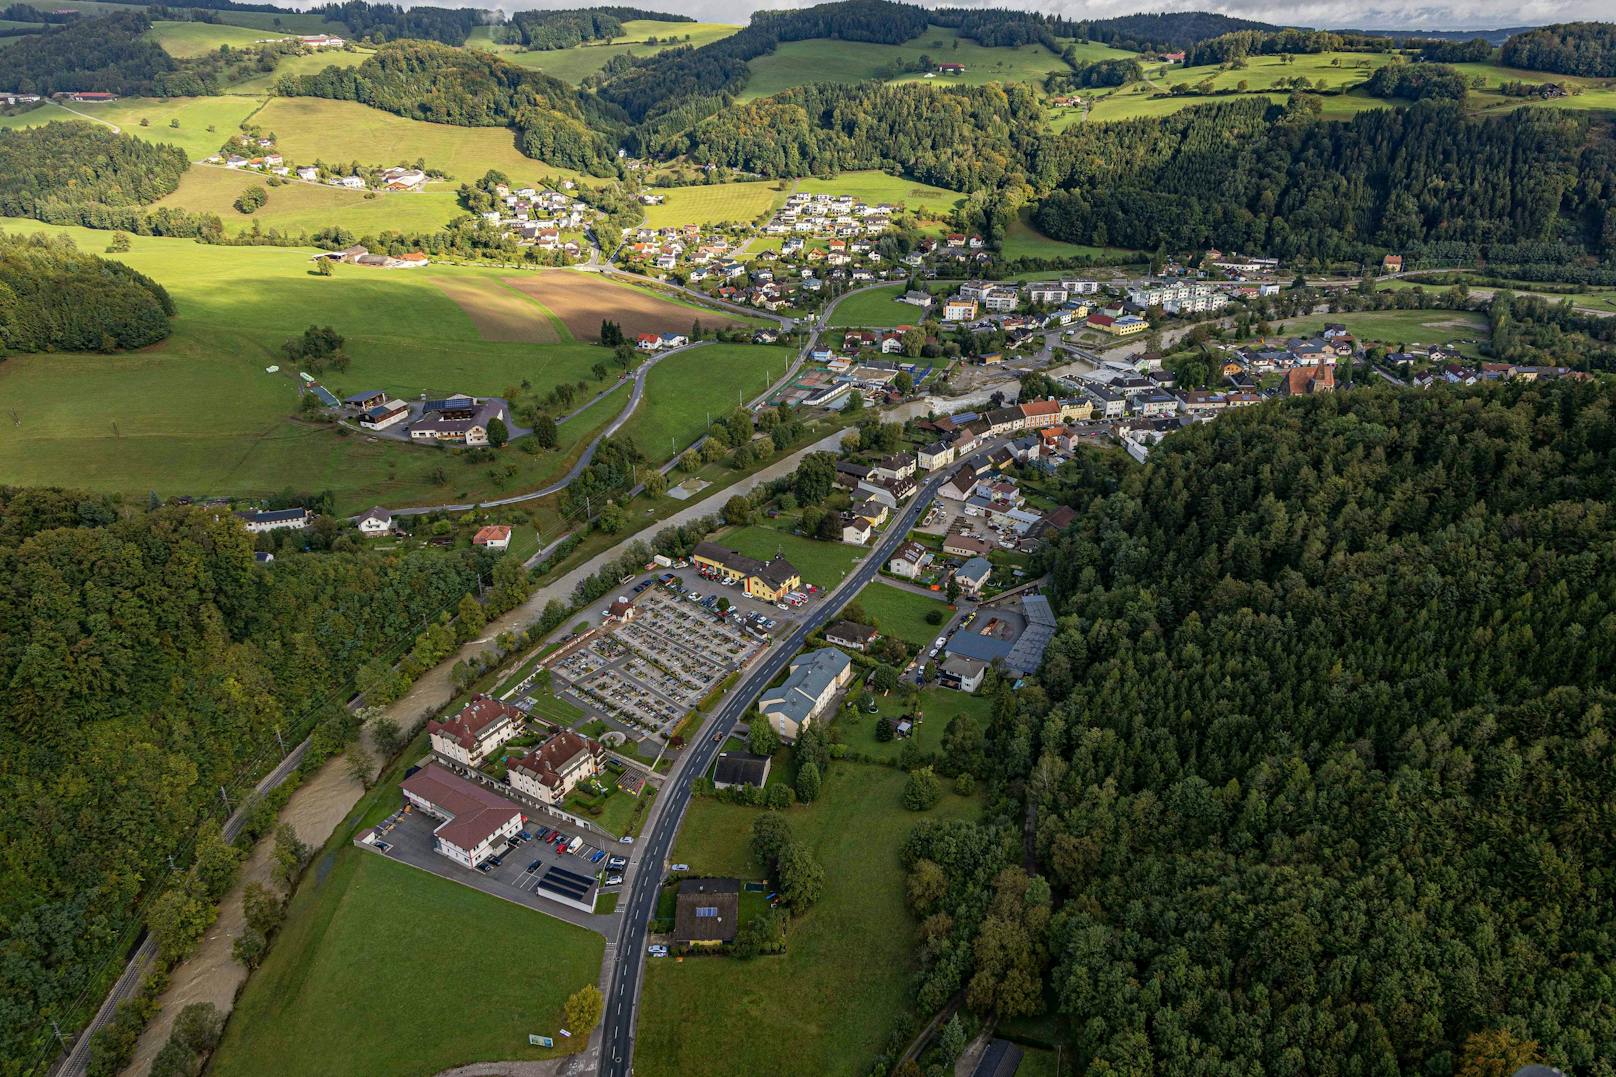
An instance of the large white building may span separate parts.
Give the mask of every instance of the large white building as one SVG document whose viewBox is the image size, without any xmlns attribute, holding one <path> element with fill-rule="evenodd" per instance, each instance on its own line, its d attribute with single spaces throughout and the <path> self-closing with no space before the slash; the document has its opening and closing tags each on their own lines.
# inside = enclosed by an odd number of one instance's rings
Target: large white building
<svg viewBox="0 0 1616 1077">
<path fill-rule="evenodd" d="M 1220 310 L 1231 302 L 1229 296 L 1217 289 L 1207 285 L 1186 281 L 1171 281 L 1131 289 L 1128 296 L 1130 303 L 1141 308 L 1159 306 L 1169 314 L 1197 313 Z"/>
<path fill-rule="evenodd" d="M 824 648 L 797 656 L 792 662 L 787 679 L 777 687 L 766 690 L 759 698 L 758 709 L 763 718 L 769 722 L 783 741 L 794 742 L 801 730 L 823 712 L 840 688 L 852 678 L 852 665 L 847 655 L 833 648 Z"/>
<path fill-rule="evenodd" d="M 512 788 L 549 805 L 560 803 L 579 783 L 602 772 L 606 753 L 600 743 L 563 729 L 537 749 L 508 763 L 508 780 Z"/>
<path fill-rule="evenodd" d="M 487 695 L 478 694 L 454 717 L 444 722 L 430 721 L 427 726 L 432 750 L 441 757 L 470 768 L 478 767 L 495 750 L 519 734 L 524 717 L 521 711 Z"/>
<path fill-rule="evenodd" d="M 405 799 L 418 810 L 443 822 L 434 831 L 435 851 L 469 868 L 474 868 L 504 848 L 523 826 L 523 815 L 516 804 L 477 783 L 461 778 L 439 764 L 430 764 L 406 778 L 400 787 Z"/>
</svg>

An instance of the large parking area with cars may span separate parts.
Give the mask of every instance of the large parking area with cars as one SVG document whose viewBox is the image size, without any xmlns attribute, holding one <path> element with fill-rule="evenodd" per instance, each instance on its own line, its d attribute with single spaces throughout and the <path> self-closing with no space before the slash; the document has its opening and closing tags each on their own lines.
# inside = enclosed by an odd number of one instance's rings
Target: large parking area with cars
<svg viewBox="0 0 1616 1077">
<path fill-rule="evenodd" d="M 532 821 L 505 849 L 471 870 L 437 852 L 433 830 L 442 822 L 418 811 L 400 811 L 372 830 L 372 840 L 360 842 L 378 852 L 439 876 L 579 924 L 593 911 L 597 890 L 620 886 L 632 847 L 601 835 L 584 835 L 568 828 L 551 828 Z"/>
</svg>

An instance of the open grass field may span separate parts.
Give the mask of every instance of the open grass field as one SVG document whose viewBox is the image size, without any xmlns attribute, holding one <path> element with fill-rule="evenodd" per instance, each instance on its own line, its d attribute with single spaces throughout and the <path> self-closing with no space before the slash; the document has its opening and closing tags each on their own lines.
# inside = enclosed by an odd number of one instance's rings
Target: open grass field
<svg viewBox="0 0 1616 1077">
<path fill-rule="evenodd" d="M 1317 332 L 1327 323 L 1334 322 L 1342 324 L 1361 341 L 1391 345 L 1436 344 L 1465 339 L 1485 339 L 1490 335 L 1485 317 L 1476 313 L 1445 310 L 1394 310 L 1299 317 L 1275 324 L 1276 334 L 1282 330 L 1286 335 L 1302 335 Z"/>
<path fill-rule="evenodd" d="M 940 752 L 948 725 L 956 718 L 961 718 L 985 732 L 992 716 L 992 703 L 986 696 L 966 694 L 932 684 L 921 691 L 919 704 L 920 722 L 914 726 L 911 738 L 924 752 Z M 910 711 L 904 696 L 895 693 L 886 697 L 876 696 L 878 711 L 874 715 L 855 710 L 838 715 L 836 722 L 841 741 L 853 751 L 882 760 L 898 760 L 905 742 L 897 738 L 884 742 L 877 739 L 875 729 L 880 717 L 888 717 L 895 723 Z"/>
<path fill-rule="evenodd" d="M 688 333 L 694 320 L 711 327 L 733 324 L 752 324 L 747 320 L 707 308 L 698 308 L 663 298 L 649 291 L 614 283 L 597 274 L 565 270 L 546 270 L 507 278 L 506 283 L 538 302 L 557 316 L 574 338 L 584 340 L 598 339 L 602 321 L 608 319 L 618 323 L 625 334 L 631 336 L 642 333 Z"/>
<path fill-rule="evenodd" d="M 798 569 L 805 585 L 812 584 L 826 592 L 842 580 L 868 551 L 838 542 L 825 542 L 792 534 L 789 529 L 796 522 L 794 517 L 780 517 L 781 528 L 762 524 L 743 527 L 720 535 L 714 540 L 745 555 L 767 561 L 779 551 Z"/>
<path fill-rule="evenodd" d="M 960 193 L 903 177 L 872 170 L 863 170 L 843 173 L 828 179 L 811 177 L 800 180 L 795 189 L 807 193 L 847 194 L 870 204 L 890 203 L 901 205 L 922 217 L 939 217 L 947 213 L 963 200 L 964 196 Z"/>
<path fill-rule="evenodd" d="M 235 48 L 247 48 L 272 35 L 260 30 L 232 25 L 195 22 L 154 21 L 146 37 L 157 42 L 167 53 L 176 58 L 191 58 L 215 51 L 223 44 Z"/>
<path fill-rule="evenodd" d="M 489 29 L 480 27 L 468 41 L 468 45 L 499 53 L 507 62 L 537 70 L 574 84 L 598 71 L 616 55 L 651 56 L 671 47 L 688 45 L 698 47 L 731 35 L 742 27 L 735 24 L 668 22 L 655 20 L 632 20 L 624 23 L 625 35 L 606 44 L 588 44 L 563 50 L 523 51 L 515 46 L 494 44 Z M 658 38 L 656 44 L 647 44 L 647 37 Z"/>
<path fill-rule="evenodd" d="M 54 104 L 16 115 L 0 117 L 0 127 L 31 127 L 58 120 L 85 122 L 86 118 L 119 128 L 125 133 L 150 141 L 179 146 L 193 162 L 214 153 L 238 128 L 258 104 L 258 100 L 237 96 L 214 96 L 170 99 L 130 98 L 103 104 L 74 104 L 77 114 Z M 177 119 L 180 127 L 170 127 L 171 121 Z"/>
<path fill-rule="evenodd" d="M 645 207 L 645 224 L 653 229 L 691 224 L 706 226 L 722 223 L 748 224 L 785 201 L 787 181 L 754 181 L 659 189 L 654 192 L 665 197 L 664 204 Z"/>
<path fill-rule="evenodd" d="M 905 284 L 894 284 L 846 296 L 839 301 L 827 323 L 831 328 L 893 328 L 899 325 L 918 325 L 928 314 L 917 306 L 897 301 L 907 288 Z"/>
<path fill-rule="evenodd" d="M 1094 246 L 1064 242 L 1046 236 L 1037 230 L 1030 221 L 1031 207 L 1024 207 L 1009 225 L 1001 243 L 1001 255 L 1007 259 L 1030 258 L 1061 258 L 1082 257 L 1115 261 L 1124 261 L 1134 256 L 1135 252 L 1117 248 Z"/>
<path fill-rule="evenodd" d="M 526 157 L 517 150 L 513 132 L 506 128 L 463 127 L 410 120 L 354 102 L 306 98 L 271 98 L 252 120 L 266 132 L 275 132 L 280 152 L 292 163 L 312 163 L 318 159 L 333 162 L 357 161 L 365 165 L 387 166 L 424 159 L 428 167 L 445 171 L 456 183 L 475 181 L 491 168 L 503 171 L 516 183 L 534 183 L 542 177 L 578 178 L 578 173 Z"/>
<path fill-rule="evenodd" d="M 727 414 L 741 399 L 749 400 L 762 392 L 789 367 L 792 353 L 789 348 L 743 344 L 710 343 L 661 359 L 647 376 L 645 393 L 639 409 L 617 435 L 628 438 L 651 460 L 662 463 L 681 452 L 706 431 L 711 419 Z"/>
<path fill-rule="evenodd" d="M 1209 78 L 1215 90 L 1244 88 L 1253 92 L 1279 89 L 1288 93 L 1290 88 L 1278 86 L 1282 81 L 1305 78 L 1316 88 L 1338 89 L 1355 86 L 1366 81 L 1377 68 L 1391 62 L 1395 57 L 1387 53 L 1327 52 L 1315 54 L 1294 54 L 1288 64 L 1282 56 L 1249 56 L 1245 67 L 1223 70 L 1217 65 L 1190 67 L 1169 66 L 1157 82 L 1163 89 L 1182 84 L 1194 86 Z"/>
<path fill-rule="evenodd" d="M 988 48 L 960 37 L 954 29 L 932 26 L 915 40 L 896 46 L 862 42 L 820 39 L 782 43 L 773 54 L 750 60 L 751 76 L 741 96 L 744 101 L 770 96 L 791 88 L 816 82 L 858 82 L 877 78 L 877 70 L 888 66 L 912 64 L 925 54 L 935 63 L 959 63 L 965 65 L 965 74 L 927 79 L 920 73 L 908 73 L 892 81 L 921 81 L 943 85 L 1036 81 L 1055 71 L 1068 69 L 1059 57 L 1039 43 L 1015 48 Z"/>
<path fill-rule="evenodd" d="M 906 812 L 899 803 L 905 776 L 895 769 L 844 763 L 832 765 L 818 802 L 786 813 L 793 829 L 826 868 L 826 888 L 819 902 L 790 926 L 787 954 L 741 962 L 719 957 L 648 963 L 636 1047 L 637 1069 L 653 1074 L 806 1075 L 863 1073 L 885 1042 L 908 997 L 917 929 L 904 904 L 900 845 L 919 821 L 971 817 L 978 802 L 948 794 L 931 813 Z M 749 849 L 750 828 L 759 811 L 696 797 L 692 802 L 675 847 L 675 858 L 700 873 L 753 879 L 762 875 Z"/>
<path fill-rule="evenodd" d="M 283 76 L 313 74 L 334 66 L 346 68 L 358 66 L 373 54 L 367 50 L 346 50 L 329 50 L 285 56 L 279 60 L 273 72 L 262 74 L 232 85 L 228 89 L 228 93 L 248 95 L 267 95 L 275 80 Z"/>
<path fill-rule="evenodd" d="M 215 247 L 182 240 L 135 236 L 123 260 L 167 286 L 179 308 L 171 338 L 133 355 L 15 355 L 0 363 L 0 396 L 22 421 L 0 423 L 0 471 L 9 481 L 29 485 L 65 485 L 130 494 L 270 494 L 285 489 L 332 489 L 342 510 L 417 502 L 476 499 L 544 485 L 565 469 L 566 448 L 544 454 L 505 453 L 518 472 L 505 480 L 448 452 L 338 433 L 330 426 L 295 420 L 299 388 L 294 369 L 265 373 L 281 361 L 280 346 L 310 324 L 330 325 L 345 336 L 352 366 L 322 378 L 337 395 L 378 387 L 405 398 L 454 392 L 496 394 L 525 380 L 541 391 L 561 381 L 588 380 L 605 350 L 586 344 L 532 345 L 485 341 L 468 315 L 435 282 L 440 278 L 474 278 L 497 290 L 503 272 L 435 267 L 403 273 L 342 267 L 329 279 L 310 274 L 307 251 L 269 247 Z M 7 218 L 0 228 L 74 236 L 83 250 L 103 251 L 109 234 Z M 626 400 L 627 388 L 561 428 L 564 442 L 606 422 Z M 432 481 L 441 467 L 447 482 Z"/>
<path fill-rule="evenodd" d="M 265 231 L 274 228 L 292 235 L 313 233 L 328 226 L 340 225 L 358 236 L 375 235 L 385 231 L 430 232 L 441 230 L 450 220 L 466 214 L 450 184 L 434 183 L 421 192 L 377 192 L 372 198 L 365 192 L 297 181 L 270 187 L 261 174 L 196 163 L 184 175 L 177 189 L 156 204 L 217 215 L 230 233 L 250 232 L 255 223 Z M 250 215 L 235 210 L 234 201 L 250 186 L 262 186 L 269 196 L 266 204 Z"/>
<path fill-rule="evenodd" d="M 952 612 L 942 597 L 928 597 L 876 580 L 862 590 L 855 599 L 871 617 L 882 634 L 902 640 L 915 646 L 928 647 L 942 631 L 941 625 L 931 625 L 926 620 L 926 614 L 933 612 L 941 614 L 945 622 Z"/>
<path fill-rule="evenodd" d="M 592 932 L 353 847 L 341 847 L 328 872 L 318 863 L 295 895 L 286 926 L 261 969 L 248 981 L 210 1070 L 222 1077 L 328 1075 L 335 1059 L 344 1073 L 385 1077 L 430 1072 L 477 1060 L 542 1059 L 584 1047 L 584 1038 L 558 1039 L 556 1050 L 527 1046 L 530 1031 L 556 1035 L 566 996 L 597 977 L 605 940 Z"/>
<path fill-rule="evenodd" d="M 1552 303 L 1556 303 L 1569 299 L 1575 307 L 1601 311 L 1616 312 L 1616 288 L 1590 287 L 1580 291 L 1568 292 L 1549 291 L 1543 283 L 1515 281 L 1500 285 L 1484 280 L 1474 280 L 1471 287 L 1492 288 L 1506 287 L 1517 295 L 1533 295 Z M 1408 290 L 1422 286 L 1429 292 L 1444 291 L 1448 285 L 1422 282 L 1418 277 L 1380 282 L 1377 287 L 1383 290 Z"/>
<path fill-rule="evenodd" d="M 1288 94 L 1279 92 L 1240 94 L 1163 96 L 1152 96 L 1152 89 L 1146 84 L 1140 83 L 1092 100 L 1086 122 L 1103 122 L 1170 115 L 1186 107 L 1248 97 L 1260 97 L 1276 104 L 1283 104 Z M 1394 107 L 1392 102 L 1368 96 L 1359 90 L 1344 94 L 1319 95 L 1321 114 L 1324 119 L 1346 119 L 1368 109 Z M 1056 130 L 1063 130 L 1075 123 L 1084 122 L 1081 109 L 1061 109 L 1051 116 L 1051 126 Z"/>
</svg>

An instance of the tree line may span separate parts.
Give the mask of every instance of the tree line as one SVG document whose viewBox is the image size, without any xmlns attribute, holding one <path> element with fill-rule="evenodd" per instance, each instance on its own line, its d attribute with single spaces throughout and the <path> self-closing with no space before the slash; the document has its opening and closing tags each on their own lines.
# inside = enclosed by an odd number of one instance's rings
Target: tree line
<svg viewBox="0 0 1616 1077">
<path fill-rule="evenodd" d="M 983 822 L 923 826 L 904 850 L 923 930 L 917 1000 L 937 1005 L 957 991 L 983 1016 L 1059 1015 L 1078 1072 L 1510 1073 L 1475 1067 L 1496 1054 L 1597 1073 L 1616 1039 L 1616 1010 L 1603 964 L 1616 911 L 1597 895 L 1616 863 L 1598 821 L 1616 788 L 1616 745 L 1608 735 L 1616 657 L 1616 542 L 1612 536 L 1616 388 L 1608 380 L 1418 392 L 1368 388 L 1244 409 L 1174 436 L 1137 469 L 1095 452 L 1061 473 L 1079 520 L 1042 559 L 1061 624 L 1034 684 L 993 693 L 986 750 L 974 759 L 991 798 Z"/>
<path fill-rule="evenodd" d="M 1500 50 L 1500 63 L 1513 67 L 1591 77 L 1616 77 L 1616 25 L 1606 22 L 1578 22 L 1539 27 L 1524 31 L 1507 39 Z"/>
<path fill-rule="evenodd" d="M 163 286 L 120 262 L 81 253 L 68 237 L 28 236 L 0 233 L 0 354 L 57 351 L 117 351 L 147 346 L 168 337 L 174 305 Z"/>
<path fill-rule="evenodd" d="M 10 852 L 0 869 L 8 953 L 0 972 L 0 1059 L 32 1059 L 52 1037 L 49 1018 L 71 1028 L 69 1007 L 94 970 L 122 954 L 125 930 L 151 880 L 164 878 L 170 854 L 183 870 L 199 824 L 222 809 L 220 787 L 263 772 L 280 754 L 277 732 L 289 746 L 322 722 L 349 723 L 342 704 L 359 666 L 406 644 L 420 622 L 451 606 L 474 586 L 476 559 L 442 552 L 290 554 L 265 567 L 253 563 L 253 540 L 227 510 L 168 506 L 137 513 L 103 497 L 70 491 L 0 489 L 0 679 L 5 682 L 1 791 L 10 807 L 0 815 L 0 843 Z"/>
</svg>

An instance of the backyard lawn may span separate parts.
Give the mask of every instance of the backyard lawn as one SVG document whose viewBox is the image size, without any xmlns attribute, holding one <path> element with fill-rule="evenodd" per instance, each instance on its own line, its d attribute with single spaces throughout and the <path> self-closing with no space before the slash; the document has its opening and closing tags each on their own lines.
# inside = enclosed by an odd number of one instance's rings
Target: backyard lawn
<svg viewBox="0 0 1616 1077">
<path fill-rule="evenodd" d="M 953 614 L 941 596 L 930 598 L 876 580 L 868 585 L 855 599 L 872 618 L 883 635 L 899 639 L 919 647 L 927 647 L 942 632 L 942 626 L 929 624 L 925 619 L 928 612 L 941 612 L 945 622 Z"/>
<path fill-rule="evenodd" d="M 825 542 L 792 534 L 789 530 L 765 525 L 753 525 L 720 534 L 715 541 L 754 558 L 767 561 L 780 551 L 801 573 L 805 585 L 812 584 L 827 592 L 842 580 L 868 551 L 838 542 Z M 788 529 L 795 520 L 782 517 Z"/>
<path fill-rule="evenodd" d="M 383 1077 L 432 1072 L 473 1061 L 542 1059 L 585 1047 L 584 1038 L 558 1039 L 556 1050 L 528 1046 L 528 1033 L 556 1034 L 566 996 L 597 977 L 605 940 L 596 934 L 355 847 L 340 846 L 329 869 L 318 861 L 294 898 L 288 919 L 262 968 L 248 981 L 209 1070 L 220 1077 L 326 1077 L 337 1059 L 346 1075 Z"/>
<path fill-rule="evenodd" d="M 900 846 L 920 821 L 971 817 L 978 801 L 947 794 L 938 808 L 923 814 L 908 812 L 899 805 L 905 774 L 894 769 L 841 762 L 831 765 L 820 799 L 811 807 L 791 809 L 786 815 L 796 835 L 806 842 L 825 869 L 826 885 L 821 901 L 791 924 L 786 955 L 743 962 L 717 957 L 648 963 L 636 1048 L 638 1065 L 648 1073 L 812 1075 L 862 1073 L 884 1045 L 905 1000 L 915 961 L 916 927 L 904 905 Z M 759 811 L 702 797 L 693 799 L 673 853 L 696 873 L 752 879 L 762 874 L 749 848 L 751 826 Z"/>
<path fill-rule="evenodd" d="M 992 714 L 992 703 L 987 697 L 959 692 L 933 684 L 921 690 L 919 707 L 923 719 L 914 729 L 911 739 L 926 753 L 939 752 L 949 723 L 956 717 L 961 717 L 985 731 Z M 880 717 L 888 717 L 895 723 L 910 711 L 903 694 L 896 692 L 887 696 L 876 695 L 877 714 L 868 714 L 856 709 L 838 714 L 835 723 L 841 741 L 852 751 L 882 759 L 897 760 L 905 742 L 897 738 L 883 742 L 876 738 L 875 729 Z"/>
</svg>

